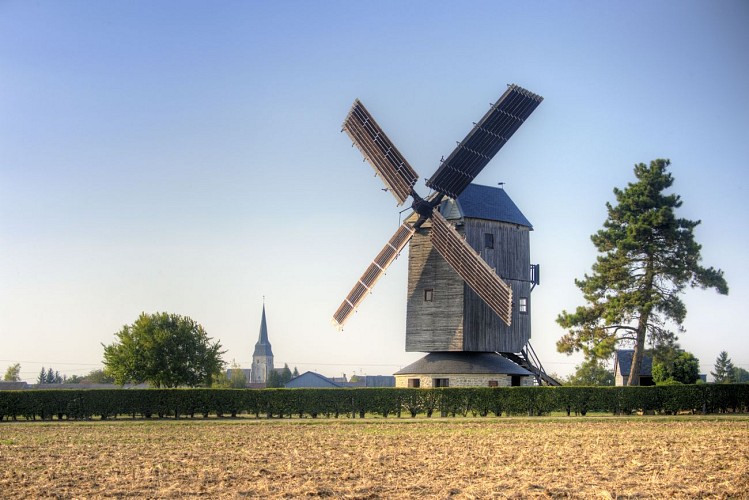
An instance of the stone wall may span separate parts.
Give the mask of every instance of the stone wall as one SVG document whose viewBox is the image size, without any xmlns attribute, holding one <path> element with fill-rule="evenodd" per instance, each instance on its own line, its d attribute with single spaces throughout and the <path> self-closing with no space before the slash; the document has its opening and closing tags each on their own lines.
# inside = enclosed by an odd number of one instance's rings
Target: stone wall
<svg viewBox="0 0 749 500">
<path fill-rule="evenodd" d="M 428 375 L 395 375 L 396 387 L 409 387 L 409 379 L 419 379 L 419 388 L 433 388 L 433 379 L 448 379 L 448 387 L 488 387 L 492 381 L 496 381 L 498 387 L 510 387 L 512 380 L 511 376 L 504 374 L 430 374 Z M 532 386 L 534 382 L 532 377 L 528 376 L 519 377 L 521 386 Z"/>
</svg>

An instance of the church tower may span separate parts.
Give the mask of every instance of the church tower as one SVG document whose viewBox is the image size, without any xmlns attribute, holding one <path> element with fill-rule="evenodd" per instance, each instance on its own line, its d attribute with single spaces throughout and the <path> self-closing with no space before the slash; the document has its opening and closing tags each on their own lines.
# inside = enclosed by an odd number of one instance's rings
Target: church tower
<svg viewBox="0 0 749 500">
<path fill-rule="evenodd" d="M 266 383 L 269 375 L 273 368 L 273 355 L 271 345 L 269 341 L 266 320 L 265 307 L 263 302 L 262 314 L 259 337 L 254 349 L 251 372 L 251 383 Z"/>
</svg>

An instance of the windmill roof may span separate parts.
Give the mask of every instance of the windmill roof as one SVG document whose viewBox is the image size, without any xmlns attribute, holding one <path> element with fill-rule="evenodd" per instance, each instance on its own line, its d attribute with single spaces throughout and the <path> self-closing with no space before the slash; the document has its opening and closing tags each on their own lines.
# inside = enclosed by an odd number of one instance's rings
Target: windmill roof
<svg viewBox="0 0 749 500">
<path fill-rule="evenodd" d="M 395 375 L 426 374 L 501 374 L 530 376 L 532 373 L 499 354 L 487 352 L 433 352 L 418 360 L 395 373 Z"/>
<path fill-rule="evenodd" d="M 618 371 L 625 376 L 629 376 L 631 368 L 634 351 L 633 349 L 623 349 L 615 351 L 616 359 L 615 363 L 618 367 Z M 652 356 L 644 353 L 641 366 L 640 376 L 651 376 L 652 372 Z"/>
<path fill-rule="evenodd" d="M 497 187 L 486 186 L 470 183 L 455 201 L 462 217 L 474 218 L 505 222 L 525 226 L 532 229 L 532 225 L 512 200 L 504 189 Z"/>
</svg>

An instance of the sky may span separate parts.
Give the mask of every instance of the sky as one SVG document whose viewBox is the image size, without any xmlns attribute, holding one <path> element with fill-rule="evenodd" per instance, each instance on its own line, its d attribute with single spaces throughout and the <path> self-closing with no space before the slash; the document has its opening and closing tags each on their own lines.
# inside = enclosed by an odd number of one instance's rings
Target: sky
<svg viewBox="0 0 749 500">
<path fill-rule="evenodd" d="M 723 349 L 736 365 L 749 370 L 749 346 L 743 312 L 749 302 L 747 168 L 749 157 L 749 3 L 743 0 L 567 2 L 336 1 L 194 2 L 0 0 L 0 370 L 20 362 L 22 379 L 33 382 L 42 366 L 77 376 L 102 367 L 103 345 L 115 342 L 115 333 L 142 313 L 167 312 L 193 317 L 226 351 L 223 358 L 249 368 L 264 301 L 275 363 L 330 376 L 391 374 L 423 355 L 405 352 L 406 254 L 394 263 L 341 333 L 330 325 L 331 316 L 361 273 L 399 224 L 401 211 L 340 128 L 353 100 L 359 97 L 422 178 L 427 178 L 512 82 L 544 97 L 541 105 L 474 182 L 486 185 L 501 183 L 532 224 L 531 261 L 541 265 L 541 283 L 532 294 L 532 344 L 547 371 L 567 376 L 583 358 L 556 353 L 555 343 L 565 333 L 554 321 L 560 312 L 585 304 L 573 281 L 589 272 L 597 254 L 589 238 L 602 226 L 613 189 L 634 181 L 633 164 L 669 157 L 682 217 L 703 221 L 695 231 L 705 265 L 723 269 L 730 288 L 728 297 L 699 288 L 683 294 L 688 310 L 680 345 L 700 358 L 701 373 L 708 373 Z"/>
</svg>

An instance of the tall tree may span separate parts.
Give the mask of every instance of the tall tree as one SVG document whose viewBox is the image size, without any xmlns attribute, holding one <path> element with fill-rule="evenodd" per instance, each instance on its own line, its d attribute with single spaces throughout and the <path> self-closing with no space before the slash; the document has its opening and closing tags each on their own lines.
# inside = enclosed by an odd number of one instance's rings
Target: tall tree
<svg viewBox="0 0 749 500">
<path fill-rule="evenodd" d="M 657 383 L 672 382 L 678 382 L 682 384 L 695 384 L 699 378 L 699 360 L 691 353 L 685 351 L 681 351 L 674 357 L 670 359 L 660 360 L 654 360 L 652 370 L 653 381 Z"/>
<path fill-rule="evenodd" d="M 569 353 L 583 351 L 588 358 L 608 358 L 620 342 L 624 341 L 635 346 L 628 385 L 639 385 L 639 377 L 646 340 L 653 346 L 676 339 L 675 333 L 668 328 L 671 323 L 681 332 L 687 308 L 679 296 L 688 287 L 715 288 L 720 294 L 728 294 L 728 287 L 721 270 L 701 267 L 701 247 L 695 240 L 693 230 L 700 222 L 676 217 L 675 211 L 683 203 L 678 195 L 663 193 L 673 185 L 673 176 L 667 171 L 669 160 L 656 159 L 648 166 L 642 163 L 635 165 L 634 173 L 637 180 L 622 190 L 615 188 L 616 205 L 606 204 L 608 216 L 603 226 L 591 239 L 599 254 L 590 274 L 575 282 L 582 292 L 587 305 L 578 307 L 572 314 L 564 310 L 556 320 L 567 332 L 557 343 L 557 351 Z"/>
<path fill-rule="evenodd" d="M 113 377 L 107 374 L 101 369 L 94 369 L 87 374 L 82 377 L 81 382 L 85 383 L 106 384 L 112 384 L 116 382 Z"/>
<path fill-rule="evenodd" d="M 734 367 L 733 374 L 734 372 L 734 383 L 742 383 L 749 382 L 749 371 L 746 370 L 740 367 Z"/>
<path fill-rule="evenodd" d="M 266 388 L 278 388 L 283 387 L 283 382 L 282 384 L 281 376 L 278 371 L 274 369 L 269 372 L 266 382 Z"/>
<path fill-rule="evenodd" d="M 39 374 L 37 378 L 37 384 L 45 384 L 47 379 L 46 370 L 44 367 L 42 367 Z"/>
<path fill-rule="evenodd" d="M 220 373 L 224 365 L 220 343 L 217 341 L 212 343 L 202 326 L 190 318 L 174 314 L 163 313 L 147 314 L 143 313 L 132 325 L 127 325 L 115 334 L 118 340 L 110 345 L 104 345 L 104 357 L 105 373 L 113 378 L 117 384 L 148 382 L 156 387 L 201 386 L 210 386 L 214 374 Z"/>
<path fill-rule="evenodd" d="M 15 364 L 8 366 L 4 375 L 3 379 L 4 381 L 15 382 L 20 381 L 20 370 L 21 368 L 20 363 L 15 363 Z"/>
<path fill-rule="evenodd" d="M 286 363 L 285 363 L 280 377 L 282 386 L 283 386 L 290 381 L 292 377 L 292 373 L 290 369 Z"/>
<path fill-rule="evenodd" d="M 63 379 L 58 370 L 54 370 L 50 367 L 47 371 L 45 378 L 45 384 L 56 384 L 63 383 Z"/>
<path fill-rule="evenodd" d="M 736 375 L 734 366 L 726 351 L 721 351 L 714 365 L 715 372 L 710 372 L 714 378 L 716 383 L 733 383 L 737 382 L 735 375 Z"/>
<path fill-rule="evenodd" d="M 239 364 L 234 360 L 232 360 L 231 367 L 231 374 L 229 384 L 231 388 L 246 388 L 247 384 L 247 380 L 245 376 L 244 372 Z"/>
<path fill-rule="evenodd" d="M 596 358 L 591 358 L 586 360 L 581 364 L 576 366 L 576 372 L 566 380 L 565 385 L 582 386 L 610 386 L 614 385 L 614 373 L 606 367 L 603 361 Z"/>
</svg>

